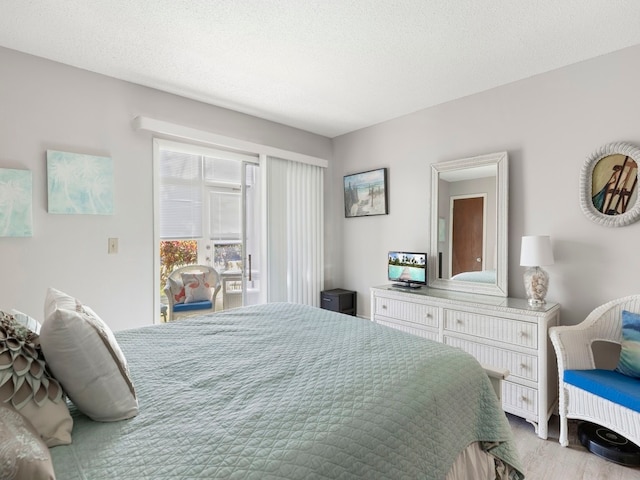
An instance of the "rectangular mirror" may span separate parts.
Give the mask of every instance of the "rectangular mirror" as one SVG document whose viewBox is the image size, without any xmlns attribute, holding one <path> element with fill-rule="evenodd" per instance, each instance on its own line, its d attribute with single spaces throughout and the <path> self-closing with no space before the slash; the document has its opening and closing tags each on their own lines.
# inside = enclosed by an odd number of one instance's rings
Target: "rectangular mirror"
<svg viewBox="0 0 640 480">
<path fill-rule="evenodd" d="M 480 156 L 432 164 L 431 199 L 431 236 L 429 262 L 429 286 L 434 288 L 508 297 L 508 156 L 506 151 Z"/>
</svg>

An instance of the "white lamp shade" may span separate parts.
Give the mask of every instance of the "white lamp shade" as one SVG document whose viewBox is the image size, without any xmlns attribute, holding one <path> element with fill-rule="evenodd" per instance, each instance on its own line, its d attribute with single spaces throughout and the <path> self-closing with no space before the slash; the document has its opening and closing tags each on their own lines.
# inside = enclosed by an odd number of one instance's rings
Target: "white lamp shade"
<svg viewBox="0 0 640 480">
<path fill-rule="evenodd" d="M 520 265 L 523 266 L 535 266 L 552 265 L 554 262 L 553 252 L 551 246 L 550 237 L 546 235 L 540 235 L 536 236 L 523 236 L 522 239 Z"/>
</svg>

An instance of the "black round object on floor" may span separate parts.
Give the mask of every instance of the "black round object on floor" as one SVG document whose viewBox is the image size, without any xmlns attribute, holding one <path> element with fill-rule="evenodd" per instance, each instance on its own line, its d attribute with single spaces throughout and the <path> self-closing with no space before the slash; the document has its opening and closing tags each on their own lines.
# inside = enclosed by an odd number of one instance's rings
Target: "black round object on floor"
<svg viewBox="0 0 640 480">
<path fill-rule="evenodd" d="M 592 423 L 586 422 L 581 422 L 578 427 L 578 433 L 580 441 L 588 450 L 594 454 L 618 464 L 626 466 L 635 467 L 640 466 L 640 447 L 635 444 L 624 437 L 608 429 Z"/>
</svg>

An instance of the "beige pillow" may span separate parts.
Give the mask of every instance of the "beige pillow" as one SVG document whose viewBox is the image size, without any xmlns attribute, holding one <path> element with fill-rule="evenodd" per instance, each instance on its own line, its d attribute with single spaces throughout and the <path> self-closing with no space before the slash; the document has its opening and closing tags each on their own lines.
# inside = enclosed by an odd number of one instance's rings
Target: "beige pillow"
<svg viewBox="0 0 640 480">
<path fill-rule="evenodd" d="M 29 420 L 43 439 L 47 446 L 65 445 L 71 443 L 71 434 L 73 423 L 60 385 L 49 370 L 40 347 L 38 335 L 26 328 L 11 314 L 0 312 L 0 404 L 13 407 Z"/>
<path fill-rule="evenodd" d="M 28 419 L 37 430 L 45 443 L 49 447 L 54 447 L 60 445 L 67 445 L 72 443 L 72 438 L 73 420 L 69 412 L 66 402 L 64 400 L 59 403 L 48 401 L 46 405 L 42 407 L 37 406 L 35 402 L 30 402 L 18 411 Z"/>
<path fill-rule="evenodd" d="M 32 424 L 22 415 L 10 407 L 0 405 L 0 478 L 16 480 L 56 480 L 49 450 L 40 437 Z"/>
<path fill-rule="evenodd" d="M 109 327 L 88 307 L 82 305 L 77 299 L 50 287 L 45 302 L 45 320 L 41 327 L 40 340 L 43 351 L 52 372 L 61 384 L 65 392 L 78 409 L 95 421 L 116 421 L 134 417 L 138 412 L 138 403 L 135 390 L 129 375 L 126 359 Z"/>
</svg>

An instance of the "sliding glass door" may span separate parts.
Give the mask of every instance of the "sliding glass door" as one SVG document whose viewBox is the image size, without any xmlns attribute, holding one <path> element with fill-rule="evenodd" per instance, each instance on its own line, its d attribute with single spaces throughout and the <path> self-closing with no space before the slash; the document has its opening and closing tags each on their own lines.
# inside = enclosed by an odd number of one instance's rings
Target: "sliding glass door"
<svg viewBox="0 0 640 480">
<path fill-rule="evenodd" d="M 244 243 L 243 295 L 244 293 L 243 305 L 253 305 L 265 302 L 266 295 L 261 287 L 262 243 L 262 188 L 259 164 L 245 162 L 243 166 L 244 170 L 243 198 L 244 204 L 243 212 L 244 228 Z"/>
<path fill-rule="evenodd" d="M 261 220 L 260 167 L 257 163 L 244 161 L 240 165 L 241 176 L 241 188 L 233 191 L 216 191 L 211 193 L 212 204 L 211 213 L 211 247 L 214 253 L 214 267 L 219 271 L 222 281 L 222 298 L 223 310 L 242 306 L 263 303 L 260 278 L 261 251 Z"/>
<path fill-rule="evenodd" d="M 261 302 L 259 271 L 260 265 L 260 170 L 257 157 L 231 152 L 161 140 L 156 140 L 155 162 L 158 191 L 157 213 L 158 225 L 160 277 L 159 289 L 161 293 L 167 276 L 174 268 L 187 264 L 200 264 L 214 267 L 220 275 L 222 287 L 216 301 L 216 310 L 228 309 Z"/>
</svg>

